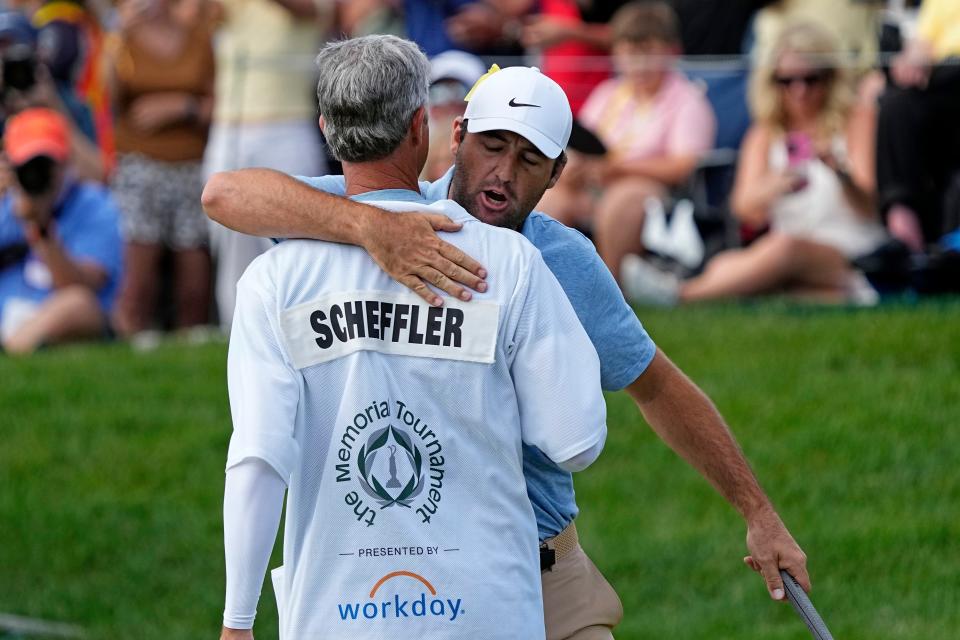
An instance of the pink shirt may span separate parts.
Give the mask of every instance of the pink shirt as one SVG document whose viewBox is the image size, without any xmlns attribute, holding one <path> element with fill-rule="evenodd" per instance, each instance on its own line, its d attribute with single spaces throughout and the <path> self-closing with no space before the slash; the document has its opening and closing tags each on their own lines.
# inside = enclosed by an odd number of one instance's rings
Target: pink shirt
<svg viewBox="0 0 960 640">
<path fill-rule="evenodd" d="M 629 160 L 665 156 L 700 154 L 712 149 L 715 140 L 716 120 L 710 105 L 700 88 L 678 72 L 670 72 L 654 99 L 646 103 L 638 100 L 629 82 L 619 78 L 607 80 L 594 89 L 578 116 L 582 124 L 596 133 L 615 158 Z"/>
</svg>

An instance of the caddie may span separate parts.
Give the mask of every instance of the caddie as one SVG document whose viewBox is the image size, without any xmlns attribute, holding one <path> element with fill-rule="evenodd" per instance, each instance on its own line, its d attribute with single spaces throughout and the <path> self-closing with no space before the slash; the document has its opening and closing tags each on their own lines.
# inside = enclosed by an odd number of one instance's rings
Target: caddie
<svg viewBox="0 0 960 640">
<path fill-rule="evenodd" d="M 626 390 L 656 433 L 715 487 L 742 514 L 747 526 L 747 565 L 762 574 L 771 598 L 784 600 L 779 568 L 788 569 L 808 591 L 810 586 L 805 557 L 760 486 L 728 427 L 708 397 L 654 345 L 588 239 L 533 208 L 562 170 L 565 156 L 543 142 L 569 115 L 569 104 L 558 86 L 533 68 L 516 67 L 490 73 L 480 81 L 469 99 L 465 119 L 456 121 L 451 140 L 456 163 L 440 181 L 420 184 L 421 193 L 428 201 L 451 197 L 482 222 L 519 231 L 538 248 L 551 271 L 557 276 L 600 356 L 602 386 L 609 391 Z M 344 194 L 343 178 L 331 176 L 298 180 L 276 172 L 254 169 L 213 175 L 202 196 L 208 216 L 243 233 L 271 237 L 311 237 L 363 247 L 390 275 L 433 304 L 443 303 L 430 284 L 464 301 L 486 288 L 488 278 L 500 277 L 491 265 L 483 266 L 457 246 L 436 236 L 435 230 L 455 231 L 460 224 L 438 215 L 416 214 L 390 217 L 377 208 L 323 192 Z M 551 463 L 535 447 L 524 448 L 524 476 L 537 519 L 542 550 L 544 613 L 549 640 L 609 640 L 623 613 L 618 597 L 580 547 L 574 521 L 578 513 L 571 474 Z"/>
<path fill-rule="evenodd" d="M 569 472 L 584 468 L 600 454 L 606 433 L 598 356 L 567 298 L 535 248 L 518 233 L 479 223 L 451 200 L 428 204 L 418 190 L 417 177 L 426 160 L 428 63 L 415 44 L 390 36 L 372 36 L 328 44 L 318 55 L 321 124 L 331 149 L 343 163 L 348 196 L 390 210 L 389 216 L 413 215 L 396 211 L 421 209 L 449 217 L 463 227 L 453 241 L 497 270 L 485 291 L 468 304 L 453 299 L 434 307 L 390 278 L 361 248 L 299 239 L 285 242 L 254 260 L 239 282 L 229 350 L 228 379 L 234 427 L 228 455 L 224 505 L 224 529 L 227 583 L 222 639 L 250 638 L 260 590 L 287 493 L 283 567 L 274 572 L 282 640 L 401 638 L 512 640 L 544 639 L 537 526 L 524 481 L 522 446 L 536 447 L 554 465 Z M 570 120 L 548 140 L 559 153 L 570 133 Z"/>
</svg>

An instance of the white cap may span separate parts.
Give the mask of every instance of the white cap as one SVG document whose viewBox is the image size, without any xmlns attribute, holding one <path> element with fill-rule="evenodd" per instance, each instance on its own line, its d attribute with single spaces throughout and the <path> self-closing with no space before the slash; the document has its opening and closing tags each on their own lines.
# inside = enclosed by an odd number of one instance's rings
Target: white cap
<svg viewBox="0 0 960 640">
<path fill-rule="evenodd" d="M 457 80 L 467 88 L 471 88 L 485 72 L 485 67 L 482 61 L 476 56 L 465 52 L 454 50 L 450 50 L 439 54 L 430 59 L 430 84 L 445 79 Z"/>
<path fill-rule="evenodd" d="M 573 118 L 568 99 L 562 88 L 554 81 L 540 72 L 536 67 L 511 67 L 500 70 L 493 70 L 481 79 L 468 97 L 469 101 L 464 116 L 468 121 L 467 132 L 474 133 L 496 130 L 510 131 L 527 139 L 549 158 L 554 159 L 565 149 L 571 133 Z"/>
</svg>

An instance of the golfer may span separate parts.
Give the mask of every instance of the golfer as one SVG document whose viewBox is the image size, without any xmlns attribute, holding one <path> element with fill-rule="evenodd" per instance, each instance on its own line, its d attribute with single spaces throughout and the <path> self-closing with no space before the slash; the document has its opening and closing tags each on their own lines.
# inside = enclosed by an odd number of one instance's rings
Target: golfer
<svg viewBox="0 0 960 640">
<path fill-rule="evenodd" d="M 522 445 L 537 447 L 551 463 L 569 471 L 583 468 L 599 455 L 606 433 L 598 357 L 561 288 L 534 247 L 518 233 L 479 223 L 452 201 L 427 205 L 416 185 L 429 142 L 426 115 L 428 62 L 413 43 L 390 36 L 371 36 L 327 45 L 319 54 L 321 123 L 332 151 L 343 161 L 348 195 L 391 209 L 428 209 L 449 217 L 464 227 L 454 240 L 464 250 L 478 255 L 498 273 L 475 301 L 432 306 L 391 279 L 360 248 L 310 241 L 286 241 L 255 260 L 240 280 L 229 349 L 228 378 L 234 429 L 228 455 L 224 507 L 227 588 L 222 639 L 250 638 L 258 597 L 287 492 L 283 568 L 275 574 L 282 638 L 430 638 L 504 640 L 545 638 L 536 521 L 524 484 Z M 558 156 L 570 136 L 571 118 L 559 117 L 541 132 L 538 147 L 545 156 Z M 555 84 L 542 77 L 526 97 L 555 101 L 564 96 Z"/>
<path fill-rule="evenodd" d="M 552 185 L 563 168 L 563 153 L 554 160 L 545 156 L 534 143 L 543 118 L 569 110 L 565 98 L 540 103 L 522 99 L 532 78 L 541 75 L 533 69 L 520 67 L 492 73 L 480 82 L 470 99 L 464 120 L 455 122 L 451 143 L 455 151 L 455 165 L 439 182 L 419 185 L 426 200 L 454 199 L 481 221 L 519 231 L 536 246 L 564 289 L 600 356 L 602 386 L 608 391 L 627 390 L 648 423 L 665 442 L 711 482 L 745 519 L 747 527 L 748 566 L 762 574 L 771 598 L 784 599 L 779 567 L 789 570 L 809 590 L 806 559 L 755 478 L 736 441 L 709 398 L 654 345 L 588 239 L 532 208 Z M 462 285 L 483 292 L 487 270 L 491 283 L 500 276 L 492 266 L 486 269 L 459 248 L 436 236 L 433 230 L 454 231 L 461 225 L 439 215 L 390 216 L 374 207 L 321 192 L 317 188 L 343 194 L 343 177 L 309 178 L 310 185 L 276 172 L 255 169 L 213 175 L 202 195 L 207 213 L 218 222 L 245 233 L 270 237 L 310 237 L 362 246 L 393 277 L 435 305 L 441 300 L 429 283 L 464 301 L 472 296 Z M 608 640 L 623 613 L 617 595 L 580 547 L 574 521 L 578 512 L 571 474 L 551 463 L 533 447 L 524 448 L 524 472 L 542 543 L 544 613 L 549 640 Z M 643 495 L 637 513 L 649 507 L 649 498 Z M 538 107 L 512 107 L 510 103 L 538 103 Z"/>
</svg>

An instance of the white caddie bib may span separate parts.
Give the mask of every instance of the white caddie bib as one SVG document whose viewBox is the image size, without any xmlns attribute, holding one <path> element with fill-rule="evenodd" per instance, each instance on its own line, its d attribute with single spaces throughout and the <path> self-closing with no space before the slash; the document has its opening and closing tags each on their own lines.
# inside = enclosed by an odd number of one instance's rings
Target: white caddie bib
<svg viewBox="0 0 960 640">
<path fill-rule="evenodd" d="M 387 277 L 363 251 L 350 246 L 288 240 L 256 259 L 240 281 L 228 365 L 234 430 L 227 466 L 254 455 L 268 461 L 288 483 L 283 567 L 273 573 L 283 640 L 473 640 L 543 640 L 544 633 L 537 528 L 523 475 L 522 445 L 534 445 L 553 460 L 566 460 L 592 447 L 606 434 L 597 355 L 565 296 L 535 248 L 515 232 L 482 225 L 453 203 L 443 202 L 429 208 L 464 223 L 457 245 L 488 267 L 490 289 L 467 303 L 449 298 L 435 308 Z"/>
</svg>

